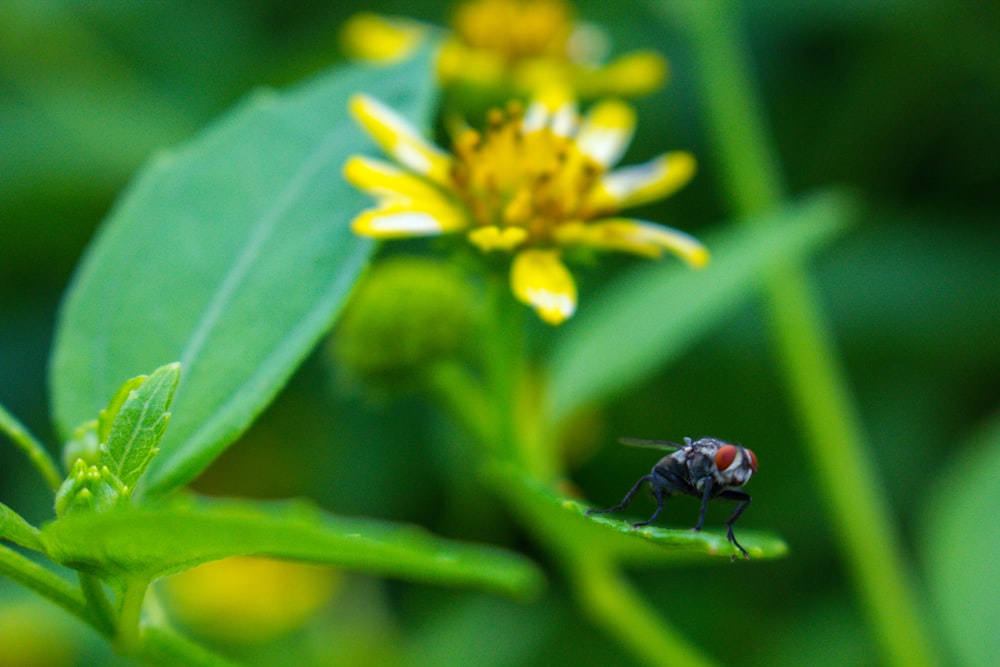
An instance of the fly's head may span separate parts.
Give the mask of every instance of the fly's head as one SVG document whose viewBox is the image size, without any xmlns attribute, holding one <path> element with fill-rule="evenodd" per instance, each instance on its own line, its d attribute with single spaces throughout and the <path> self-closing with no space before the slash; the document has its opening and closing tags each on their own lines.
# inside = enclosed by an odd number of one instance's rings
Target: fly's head
<svg viewBox="0 0 1000 667">
<path fill-rule="evenodd" d="M 714 455 L 714 461 L 716 469 L 715 475 L 718 482 L 727 487 L 741 487 L 746 484 L 757 470 L 757 459 L 752 450 L 739 446 L 721 442 Z"/>
</svg>

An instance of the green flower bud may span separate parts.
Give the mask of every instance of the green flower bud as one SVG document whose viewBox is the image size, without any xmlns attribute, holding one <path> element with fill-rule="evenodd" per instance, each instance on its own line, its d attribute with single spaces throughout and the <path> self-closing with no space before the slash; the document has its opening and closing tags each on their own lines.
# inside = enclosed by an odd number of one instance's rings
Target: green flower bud
<svg viewBox="0 0 1000 667">
<path fill-rule="evenodd" d="M 63 451 L 63 464 L 65 469 L 70 470 L 78 459 L 82 459 L 87 465 L 97 465 L 100 460 L 100 442 L 98 433 L 99 427 L 99 420 L 92 420 L 77 427 L 74 431 L 72 438 L 66 442 Z"/>
<path fill-rule="evenodd" d="M 386 260 L 376 265 L 358 286 L 342 316 L 332 341 L 332 357 L 339 368 L 353 376 L 378 383 L 405 380 L 434 362 L 461 356 L 470 350 L 482 317 L 480 301 L 475 290 L 453 265 L 422 258 L 400 257 Z"/>
<path fill-rule="evenodd" d="M 67 477 L 57 492 L 55 499 L 56 516 L 61 517 L 72 511 L 83 510 L 102 512 L 108 511 L 120 503 L 122 499 L 126 498 L 129 490 L 112 474 L 106 466 L 88 465 L 84 459 L 77 459 Z"/>
</svg>

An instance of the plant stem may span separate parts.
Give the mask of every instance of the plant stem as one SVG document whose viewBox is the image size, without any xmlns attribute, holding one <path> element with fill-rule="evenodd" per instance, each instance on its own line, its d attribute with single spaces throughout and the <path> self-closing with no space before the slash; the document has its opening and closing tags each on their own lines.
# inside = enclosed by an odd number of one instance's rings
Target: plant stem
<svg viewBox="0 0 1000 667">
<path fill-rule="evenodd" d="M 115 640 L 115 649 L 125 655 L 134 655 L 141 645 L 141 639 L 140 626 L 143 601 L 150 582 L 146 576 L 136 575 L 127 578 L 121 596 Z"/>
<path fill-rule="evenodd" d="M 110 639 L 113 635 L 112 623 L 99 618 L 91 600 L 100 597 L 108 604 L 98 580 L 88 575 L 80 574 L 81 588 L 91 591 L 86 597 L 71 583 L 7 547 L 0 545 L 0 574 L 40 594 Z M 140 638 L 138 634 L 138 616 L 148 583 L 144 578 L 141 585 L 129 584 L 126 591 L 119 626 L 123 627 L 134 619 L 132 634 L 124 643 L 135 641 L 127 653 L 150 664 L 184 667 L 229 667 L 237 664 L 213 654 L 202 647 L 168 629 L 159 627 L 146 627 Z"/>
<path fill-rule="evenodd" d="M 591 618 L 639 659 L 648 664 L 666 667 L 708 667 L 716 664 L 682 635 L 660 619 L 656 611 L 645 602 L 614 564 L 602 553 L 575 553 L 566 559 L 574 590 Z"/>
<path fill-rule="evenodd" d="M 115 614 L 110 602 L 107 597 L 100 579 L 90 574 L 79 572 L 78 577 L 84 597 L 98 624 L 101 632 L 106 636 L 113 636 L 115 631 Z"/>
<path fill-rule="evenodd" d="M 0 544 L 0 574 L 38 593 L 98 630 L 103 632 L 102 627 L 78 589 L 62 578 L 18 553 Z"/>
<path fill-rule="evenodd" d="M 559 567 L 587 617 L 627 651 L 650 666 L 703 667 L 715 664 L 646 602 L 624 575 L 616 560 L 620 555 L 606 544 L 594 541 L 595 535 L 574 522 L 567 525 L 563 509 L 553 507 L 548 499 L 539 498 L 536 481 L 528 479 L 520 466 L 493 466 L 487 478 Z"/>
<path fill-rule="evenodd" d="M 561 478 L 562 466 L 559 453 L 544 424 L 545 416 L 542 409 L 545 404 L 540 376 L 532 374 L 526 337 L 527 317 L 531 316 L 531 310 L 512 295 L 507 273 L 493 272 L 489 277 L 488 289 L 492 320 L 490 327 L 491 344 L 485 361 L 490 394 L 496 414 L 494 440 L 497 452 L 514 460 L 535 479 L 545 483 L 552 483 Z"/>
<path fill-rule="evenodd" d="M 486 447 L 493 446 L 493 434 L 497 420 L 489 400 L 484 394 L 483 389 L 478 379 L 460 362 L 450 360 L 436 363 L 423 374 L 423 383 L 442 408 L 446 411 L 479 443 Z"/>
<path fill-rule="evenodd" d="M 771 329 L 791 396 L 807 436 L 806 443 L 841 546 L 888 663 L 907 666 L 936 664 L 927 632 L 923 629 L 906 563 L 863 431 L 853 398 L 810 283 L 802 267 L 790 264 L 769 274 L 765 286 Z M 746 217 L 778 206 L 784 194 L 781 172 L 767 131 L 731 0 L 685 0 L 657 5 L 661 10 L 681 19 L 693 44 L 710 136 L 714 138 L 735 213 Z"/>
<path fill-rule="evenodd" d="M 156 626 L 149 626 L 144 629 L 142 645 L 134 656 L 146 663 L 169 667 L 239 667 L 239 663 L 234 662 L 217 655 L 168 628 Z"/>
<path fill-rule="evenodd" d="M 506 271 L 494 270 L 488 274 L 487 292 L 491 320 L 488 324 L 489 347 L 485 351 L 486 356 L 484 360 L 489 393 L 496 417 L 492 437 L 494 452 L 502 457 L 518 461 L 533 476 L 538 478 L 541 473 L 535 460 L 537 453 L 532 452 L 521 432 L 523 427 L 520 400 L 527 362 L 527 354 L 525 336 L 525 316 L 527 309 L 512 296 Z"/>
<path fill-rule="evenodd" d="M 62 477 L 55 463 L 43 445 L 10 413 L 0 404 L 0 431 L 4 432 L 26 455 L 52 490 L 58 490 L 62 482 Z"/>
</svg>

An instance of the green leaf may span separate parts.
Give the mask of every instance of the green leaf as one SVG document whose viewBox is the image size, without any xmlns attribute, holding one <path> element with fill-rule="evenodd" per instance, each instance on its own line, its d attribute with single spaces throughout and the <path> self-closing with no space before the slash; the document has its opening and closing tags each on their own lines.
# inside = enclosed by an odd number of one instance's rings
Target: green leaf
<svg viewBox="0 0 1000 667">
<path fill-rule="evenodd" d="M 130 394 L 141 386 L 148 376 L 144 375 L 139 375 L 124 382 L 118 389 L 107 406 L 99 412 L 95 432 L 99 444 L 106 443 L 111 433 L 115 420 Z M 86 423 L 77 429 L 84 428 L 90 425 Z"/>
<path fill-rule="evenodd" d="M 418 581 L 467 586 L 520 597 L 531 595 L 541 586 L 544 577 L 531 561 L 514 553 L 491 547 L 466 544 L 434 537 L 421 528 L 331 515 L 301 502 L 283 503 L 254 503 L 243 501 L 196 501 L 132 508 L 103 514 L 73 513 L 42 528 L 42 539 L 51 558 L 67 566 L 102 576 L 155 578 L 224 557 L 251 554 L 322 563 L 360 571 Z"/>
<path fill-rule="evenodd" d="M 1000 652 L 1000 638 L 996 631 L 996 620 L 1000 615 L 1000 533 L 996 526 L 996 499 L 1000 491 L 1000 416 L 968 448 L 956 447 L 964 454 L 949 464 L 930 494 L 924 543 L 928 579 L 935 616 L 939 619 L 959 665 L 979 665 L 994 664 Z"/>
<path fill-rule="evenodd" d="M 157 369 L 147 378 L 140 375 L 141 383 L 137 387 L 132 380 L 123 385 L 129 388 L 128 394 L 118 409 L 106 441 L 101 450 L 101 462 L 131 492 L 156 453 L 170 417 L 168 410 L 180 377 L 180 364 L 172 363 Z"/>
<path fill-rule="evenodd" d="M 5 504 L 0 503 L 0 539 L 8 540 L 23 547 L 38 551 L 41 550 L 41 543 L 39 539 L 39 531 L 16 512 Z"/>
<path fill-rule="evenodd" d="M 585 554 L 589 551 L 602 552 L 622 561 L 638 563 L 664 563 L 723 558 L 727 561 L 740 553 L 729 544 L 724 531 L 704 530 L 696 532 L 689 528 L 671 529 L 654 526 L 633 529 L 628 521 L 605 515 L 585 516 L 589 507 L 581 501 L 564 497 L 510 465 L 492 465 L 487 470 L 487 477 L 512 504 L 528 524 L 535 527 L 536 534 L 543 538 L 578 545 L 574 550 Z M 784 557 L 789 549 L 783 540 L 771 534 L 752 530 L 738 530 L 738 539 L 753 559 Z"/>
<path fill-rule="evenodd" d="M 370 141 L 347 114 L 347 99 L 360 90 L 378 97 L 418 124 L 427 118 L 434 94 L 428 51 L 410 61 L 386 68 L 345 67 L 333 70 L 286 93 L 258 92 L 182 148 L 161 154 L 137 176 L 87 252 L 65 300 L 56 335 L 51 380 L 55 420 L 65 439 L 80 422 L 94 417 L 124 380 L 177 359 L 184 367 L 184 379 L 177 391 L 171 425 L 145 478 L 147 493 L 164 493 L 192 479 L 251 423 L 331 324 L 371 253 L 373 244 L 350 233 L 349 219 L 372 201 L 345 183 L 340 170 L 348 155 L 372 149 Z"/>
<path fill-rule="evenodd" d="M 854 208 L 852 199 L 839 192 L 824 192 L 767 216 L 756 225 L 734 225 L 707 241 L 713 259 L 705 270 L 693 271 L 674 262 L 641 264 L 585 303 L 579 314 L 560 330 L 549 358 L 551 399 L 550 412 L 554 421 L 562 420 L 586 405 L 600 402 L 641 382 L 700 336 L 721 323 L 732 310 L 754 294 L 754 288 L 771 267 L 807 256 L 843 232 Z"/>
</svg>

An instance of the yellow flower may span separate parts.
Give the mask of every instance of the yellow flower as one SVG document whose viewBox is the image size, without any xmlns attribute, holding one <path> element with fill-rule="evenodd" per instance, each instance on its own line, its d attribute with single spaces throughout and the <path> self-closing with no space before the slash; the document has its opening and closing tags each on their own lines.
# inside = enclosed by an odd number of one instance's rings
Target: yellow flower
<svg viewBox="0 0 1000 667">
<path fill-rule="evenodd" d="M 516 102 L 490 113 L 485 131 L 462 128 L 455 140 L 452 154 L 428 142 L 403 118 L 374 98 L 358 94 L 350 102 L 351 111 L 363 127 L 399 166 L 368 157 L 354 156 L 345 165 L 346 180 L 375 197 L 379 205 L 358 215 L 352 222 L 354 233 L 382 240 L 463 232 L 470 243 L 484 252 L 512 252 L 511 285 L 515 297 L 534 308 L 540 317 L 550 324 L 560 324 L 576 311 L 577 297 L 575 282 L 562 260 L 563 249 L 578 246 L 626 252 L 657 259 L 669 250 L 694 267 L 706 265 L 709 255 L 704 245 L 685 233 L 653 223 L 614 215 L 618 210 L 663 198 L 684 185 L 694 175 L 695 159 L 688 152 L 669 152 L 642 164 L 609 171 L 620 158 L 631 139 L 636 120 L 632 108 L 617 99 L 599 102 L 581 119 L 574 103 L 565 92 L 552 92 L 524 109 Z"/>
<path fill-rule="evenodd" d="M 173 609 L 184 622 L 204 633 L 241 642 L 266 642 L 286 634 L 300 627 L 335 594 L 340 582 L 340 574 L 330 567 L 251 556 L 239 556 L 206 563 L 168 578 L 166 584 Z"/>
<path fill-rule="evenodd" d="M 453 16 L 452 29 L 443 43 L 437 61 L 437 72 L 442 85 L 461 84 L 502 91 L 505 95 L 532 95 L 552 85 L 569 86 L 579 97 L 592 98 L 608 95 L 639 96 L 652 92 L 662 85 L 667 75 L 667 65 L 663 57 L 652 51 L 635 51 L 604 63 L 608 38 L 597 26 L 575 21 L 569 4 L 563 0 L 471 0 L 458 6 Z M 414 20 L 363 13 L 350 18 L 342 30 L 342 42 L 346 51 L 355 57 L 376 62 L 389 62 L 407 57 L 435 28 Z"/>
</svg>

